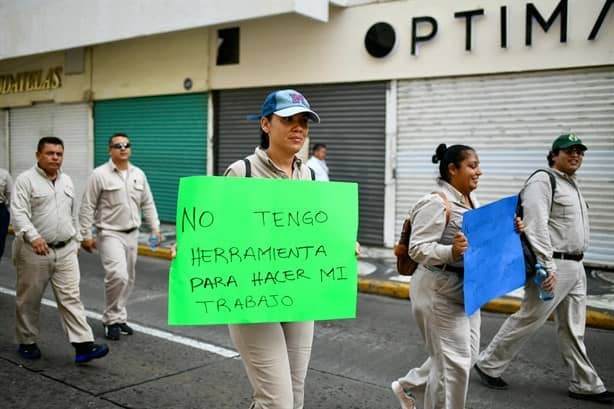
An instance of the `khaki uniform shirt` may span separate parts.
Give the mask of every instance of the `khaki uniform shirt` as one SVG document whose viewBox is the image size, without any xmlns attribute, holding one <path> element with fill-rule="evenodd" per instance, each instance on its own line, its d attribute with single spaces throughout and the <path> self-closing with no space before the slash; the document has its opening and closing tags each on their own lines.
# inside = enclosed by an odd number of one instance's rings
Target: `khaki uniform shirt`
<svg viewBox="0 0 614 409">
<path fill-rule="evenodd" d="M 73 239 L 80 240 L 81 238 L 78 233 L 76 205 L 73 182 L 70 177 L 60 171 L 55 181 L 51 181 L 42 169 L 36 165 L 19 175 L 16 179 L 11 200 L 11 216 L 16 235 L 23 238 L 30 243 L 41 236 L 48 243 L 56 243 Z"/>
<path fill-rule="evenodd" d="M 525 233 L 536 254 L 537 260 L 547 271 L 557 271 L 552 256 L 553 252 L 578 254 L 585 252 L 588 247 L 590 235 L 588 212 L 588 207 L 576 182 L 575 176 L 571 177 L 551 167 L 550 172 L 555 175 L 556 187 L 553 201 L 552 197 L 552 190 L 549 176 L 543 172 L 536 173 L 527 183 L 521 195 L 524 211 Z"/>
<path fill-rule="evenodd" d="M 91 226 L 93 225 L 99 230 L 122 231 L 140 227 L 141 223 L 141 211 L 151 230 L 159 230 L 160 223 L 151 191 L 144 172 L 130 163 L 125 178 L 110 159 L 108 162 L 94 169 L 84 192 L 79 215 L 80 230 L 84 240 L 92 239 Z"/>
<path fill-rule="evenodd" d="M 0 169 L 0 204 L 5 204 L 3 205 L 9 206 L 10 202 L 10 198 L 12 189 L 12 179 L 9 173 L 5 169 Z"/>
<path fill-rule="evenodd" d="M 263 149 L 257 147 L 254 154 L 247 157 L 251 165 L 251 176 L 254 177 L 278 179 L 289 179 L 286 173 L 275 164 L 269 157 Z M 301 158 L 295 157 L 293 164 L 292 179 L 306 179 L 311 180 L 311 172 L 305 164 L 303 164 Z M 224 173 L 225 176 L 244 177 L 246 172 L 245 164 L 243 160 L 239 160 L 230 165 Z"/>
<path fill-rule="evenodd" d="M 446 204 L 438 194 L 429 194 L 419 199 L 410 212 L 410 218 L 412 227 L 409 246 L 409 254 L 412 259 L 423 265 L 448 265 L 456 267 L 463 267 L 463 260 L 461 256 L 458 260 L 453 260 L 452 243 L 453 236 L 462 229 L 463 214 L 470 209 L 464 202 L 462 194 L 451 185 L 443 180 L 439 180 L 437 190 L 443 192 L 448 199 L 450 206 L 450 220 L 446 227 Z M 473 191 L 469 197 L 475 208 L 480 206 Z"/>
</svg>

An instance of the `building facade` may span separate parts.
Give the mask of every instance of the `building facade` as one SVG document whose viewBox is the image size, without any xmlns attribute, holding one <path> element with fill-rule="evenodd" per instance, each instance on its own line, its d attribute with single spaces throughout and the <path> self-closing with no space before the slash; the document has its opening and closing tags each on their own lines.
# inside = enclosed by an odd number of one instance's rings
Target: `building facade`
<svg viewBox="0 0 614 409">
<path fill-rule="evenodd" d="M 163 220 L 173 222 L 178 178 L 196 174 L 220 175 L 230 162 L 251 153 L 259 141 L 258 124 L 245 120 L 245 116 L 257 112 L 266 93 L 283 86 L 301 89 L 322 117 L 322 123 L 311 128 L 311 141 L 327 143 L 332 181 L 358 182 L 360 210 L 359 241 L 373 245 L 392 246 L 411 205 L 435 184 L 436 169 L 430 159 L 438 143 L 464 143 L 477 148 L 484 173 L 477 193 L 483 203 L 516 193 L 534 168 L 548 166 L 545 159 L 550 142 L 562 132 L 576 132 L 589 147 L 579 178 L 590 207 L 592 234 L 587 263 L 614 268 L 614 165 L 610 159 L 614 153 L 614 5 L 612 0 L 501 0 L 480 5 L 469 0 L 339 1 L 279 1 L 274 11 L 266 2 L 186 0 L 194 8 L 194 16 L 163 9 L 163 2 L 151 0 L 148 13 L 169 15 L 168 22 L 135 18 L 130 27 L 114 23 L 75 35 L 19 36 L 9 46 L 0 47 L 0 133 L 0 165 L 17 174 L 33 164 L 33 143 L 41 136 L 54 134 L 67 141 L 65 168 L 73 177 L 79 192 L 93 167 L 107 160 L 106 148 L 109 135 L 118 131 L 129 133 L 134 145 L 133 160 L 147 172 Z M 74 1 L 90 17 L 104 7 L 103 1 L 91 2 L 89 8 Z M 41 10 L 38 18 L 64 18 Z M 124 7 L 137 7 L 142 1 L 134 0 Z"/>
</svg>

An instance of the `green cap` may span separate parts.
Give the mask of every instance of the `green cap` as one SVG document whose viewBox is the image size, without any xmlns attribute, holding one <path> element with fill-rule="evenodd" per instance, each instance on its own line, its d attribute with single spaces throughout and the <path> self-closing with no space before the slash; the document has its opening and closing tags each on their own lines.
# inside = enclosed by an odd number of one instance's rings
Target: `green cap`
<svg viewBox="0 0 614 409">
<path fill-rule="evenodd" d="M 574 146 L 580 146 L 583 150 L 587 150 L 587 147 L 582 143 L 581 139 L 572 133 L 564 134 L 555 139 L 552 145 L 552 151 L 564 149 Z"/>
</svg>

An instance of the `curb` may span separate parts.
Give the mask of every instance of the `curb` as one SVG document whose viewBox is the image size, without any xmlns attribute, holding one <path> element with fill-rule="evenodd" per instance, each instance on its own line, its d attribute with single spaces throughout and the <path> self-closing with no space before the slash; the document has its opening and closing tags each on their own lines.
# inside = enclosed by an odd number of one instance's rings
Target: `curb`
<svg viewBox="0 0 614 409">
<path fill-rule="evenodd" d="M 141 255 L 160 258 L 171 260 L 172 259 L 171 255 L 171 251 L 169 248 L 165 248 L 159 247 L 156 251 L 152 251 L 148 245 L 144 245 L 138 244 L 138 254 Z"/>
<path fill-rule="evenodd" d="M 361 292 L 381 295 L 399 298 L 408 299 L 410 294 L 410 285 L 405 283 L 396 283 L 385 280 L 369 279 L 359 279 L 359 291 Z M 587 308 L 586 317 L 586 326 L 602 329 L 614 330 L 614 315 L 610 312 Z M 480 309 L 482 310 L 499 313 L 512 314 L 520 309 L 521 303 L 520 299 L 509 297 L 500 297 L 489 302 Z M 553 320 L 552 314 L 548 320 Z"/>
<path fill-rule="evenodd" d="M 360 292 L 379 295 L 408 300 L 410 296 L 410 285 L 406 283 L 399 283 L 387 280 L 358 278 L 358 289 Z M 610 330 L 614 330 L 614 314 L 610 312 L 594 309 L 587 308 L 586 317 L 586 326 L 602 329 Z M 520 299 L 509 297 L 500 297 L 489 302 L 481 308 L 482 310 L 499 313 L 510 314 L 514 313 L 520 309 L 521 303 Z M 167 259 L 171 260 L 171 253 L 169 248 L 160 248 L 155 252 L 145 245 L 138 245 L 138 254 L 148 256 Z M 553 321 L 553 315 L 548 319 Z"/>
</svg>

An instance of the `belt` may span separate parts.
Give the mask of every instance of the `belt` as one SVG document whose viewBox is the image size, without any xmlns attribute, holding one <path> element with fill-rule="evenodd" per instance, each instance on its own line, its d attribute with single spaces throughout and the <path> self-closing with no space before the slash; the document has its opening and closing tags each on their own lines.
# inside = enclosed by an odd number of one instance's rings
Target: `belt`
<svg viewBox="0 0 614 409">
<path fill-rule="evenodd" d="M 434 267 L 439 269 L 443 271 L 452 272 L 462 276 L 464 273 L 464 267 L 457 267 L 445 264 L 443 265 L 435 265 Z"/>
<path fill-rule="evenodd" d="M 554 252 L 553 254 L 553 258 L 558 259 L 565 260 L 569 260 L 580 261 L 583 259 L 584 255 L 583 253 L 575 254 L 568 253 Z"/>
<path fill-rule="evenodd" d="M 47 246 L 52 249 L 59 249 L 64 247 L 71 241 L 69 240 L 65 241 L 63 241 L 52 243 L 47 243 Z"/>
<path fill-rule="evenodd" d="M 137 231 L 137 227 L 133 227 L 133 228 L 125 230 L 119 230 L 118 232 L 124 233 L 126 234 L 134 232 L 136 229 Z"/>
</svg>

